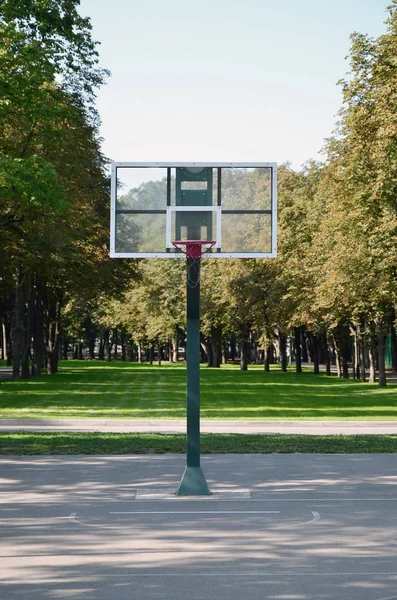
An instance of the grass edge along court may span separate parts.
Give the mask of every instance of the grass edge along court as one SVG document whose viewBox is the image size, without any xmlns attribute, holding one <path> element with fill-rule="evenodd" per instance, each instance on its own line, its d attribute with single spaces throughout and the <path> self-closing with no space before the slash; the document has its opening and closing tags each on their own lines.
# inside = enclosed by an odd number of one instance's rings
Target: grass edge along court
<svg viewBox="0 0 397 600">
<path fill-rule="evenodd" d="M 182 454 L 186 452 L 186 436 L 182 434 L 128 433 L 74 432 L 42 432 L 13 431 L 0 433 L 0 455 L 114 455 L 159 454 L 171 453 Z M 201 437 L 201 454 L 260 454 L 283 453 L 346 454 L 397 453 L 397 435 L 341 435 L 315 436 L 274 434 L 260 435 L 238 434 L 206 434 Z"/>
<path fill-rule="evenodd" d="M 186 419 L 186 367 L 183 363 L 156 365 L 116 362 L 82 361 L 60 361 L 60 371 L 54 375 L 15 382 L 4 380 L 0 382 L 0 418 L 65 419 L 81 418 L 114 419 Z M 274 366 L 270 373 L 265 373 L 262 365 L 251 365 L 248 371 L 240 371 L 237 365 L 224 365 L 219 369 L 201 368 L 201 419 L 246 420 L 397 420 L 397 383 L 390 383 L 384 388 L 351 379 L 341 379 L 323 374 L 315 375 L 308 370 L 297 375 L 292 368 L 286 373 L 281 372 L 278 366 Z"/>
</svg>

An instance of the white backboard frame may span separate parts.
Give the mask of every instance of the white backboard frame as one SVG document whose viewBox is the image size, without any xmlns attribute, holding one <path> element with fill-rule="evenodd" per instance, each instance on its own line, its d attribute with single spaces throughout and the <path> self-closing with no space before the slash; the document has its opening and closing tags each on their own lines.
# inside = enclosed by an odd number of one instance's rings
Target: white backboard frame
<svg viewBox="0 0 397 600">
<path fill-rule="evenodd" d="M 179 252 L 116 252 L 116 215 L 117 193 L 117 168 L 183 168 L 190 167 L 203 168 L 207 167 L 214 168 L 270 168 L 272 173 L 272 201 L 271 252 L 218 252 L 208 253 L 207 258 L 213 259 L 224 258 L 277 258 L 277 163 L 273 162 L 118 162 L 114 161 L 111 166 L 111 197 L 110 220 L 110 258 L 185 258 L 185 255 Z M 219 248 L 218 242 L 221 238 L 221 229 L 218 231 L 221 226 L 221 207 L 214 206 L 198 207 L 165 207 L 167 220 L 171 218 L 172 210 L 201 210 L 210 211 L 217 208 L 219 212 L 217 217 L 217 243 L 216 247 Z M 168 236 L 170 230 L 167 224 L 166 231 L 165 248 L 172 248 L 172 242 Z"/>
</svg>

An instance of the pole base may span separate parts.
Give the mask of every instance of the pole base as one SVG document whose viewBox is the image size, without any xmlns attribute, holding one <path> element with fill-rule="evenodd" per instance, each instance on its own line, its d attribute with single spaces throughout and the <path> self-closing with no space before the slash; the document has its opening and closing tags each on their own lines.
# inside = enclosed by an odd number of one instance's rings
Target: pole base
<svg viewBox="0 0 397 600">
<path fill-rule="evenodd" d="M 203 473 L 200 467 L 186 467 L 180 483 L 176 493 L 177 496 L 206 496 L 210 495 L 209 489 Z"/>
</svg>

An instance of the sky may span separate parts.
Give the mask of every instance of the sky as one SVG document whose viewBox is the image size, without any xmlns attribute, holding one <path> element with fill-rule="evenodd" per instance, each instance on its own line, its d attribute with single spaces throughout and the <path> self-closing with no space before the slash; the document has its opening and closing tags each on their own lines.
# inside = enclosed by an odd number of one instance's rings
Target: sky
<svg viewBox="0 0 397 600">
<path fill-rule="evenodd" d="M 103 152 L 112 160 L 134 162 L 217 162 L 260 161 L 284 163 L 288 161 L 297 170 L 308 159 L 321 160 L 324 141 L 332 132 L 343 100 L 337 81 L 345 77 L 349 70 L 348 55 L 350 43 L 349 35 L 355 31 L 377 37 L 385 32 L 388 0 L 203 0 L 196 2 L 184 0 L 81 0 L 80 14 L 91 18 L 94 39 L 99 41 L 100 66 L 111 70 L 111 76 L 98 94 L 97 107 L 102 120 Z"/>
</svg>

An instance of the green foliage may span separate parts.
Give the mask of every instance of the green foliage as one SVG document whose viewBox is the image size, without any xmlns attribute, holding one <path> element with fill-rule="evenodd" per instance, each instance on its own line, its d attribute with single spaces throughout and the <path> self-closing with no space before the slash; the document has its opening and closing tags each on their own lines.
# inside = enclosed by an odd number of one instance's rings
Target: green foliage
<svg viewBox="0 0 397 600">
<path fill-rule="evenodd" d="M 17 40 L 17 49 L 36 57 L 34 62 L 47 73 L 52 70 L 52 81 L 57 73 L 61 76 L 64 84 L 71 92 L 82 91 L 91 98 L 95 88 L 102 84 L 106 71 L 97 68 L 98 54 L 96 47 L 97 43 L 93 41 L 91 35 L 92 27 L 88 18 L 82 18 L 79 14 L 77 8 L 80 4 L 80 0 L 7 0 L 3 0 L 0 9 L 0 25 L 13 33 L 13 40 Z"/>
<path fill-rule="evenodd" d="M 65 210 L 67 206 L 65 202 L 65 195 L 63 187 L 59 184 L 56 172 L 52 164 L 37 156 L 32 156 L 26 159 L 6 157 L 0 158 L 0 194 L 3 200 L 9 204 L 10 211 L 18 212 L 18 203 L 37 211 L 38 215 L 46 211 L 57 212 Z"/>
<path fill-rule="evenodd" d="M 175 336 L 175 332 L 185 327 L 185 302 L 186 302 L 184 265 L 181 261 L 163 260 L 140 261 L 138 272 L 138 276 L 120 298 L 108 303 L 104 303 L 105 310 L 113 311 L 114 319 L 107 321 L 107 326 L 119 325 L 137 342 L 148 341 L 152 342 L 157 341 L 166 342 L 169 337 Z"/>
</svg>

